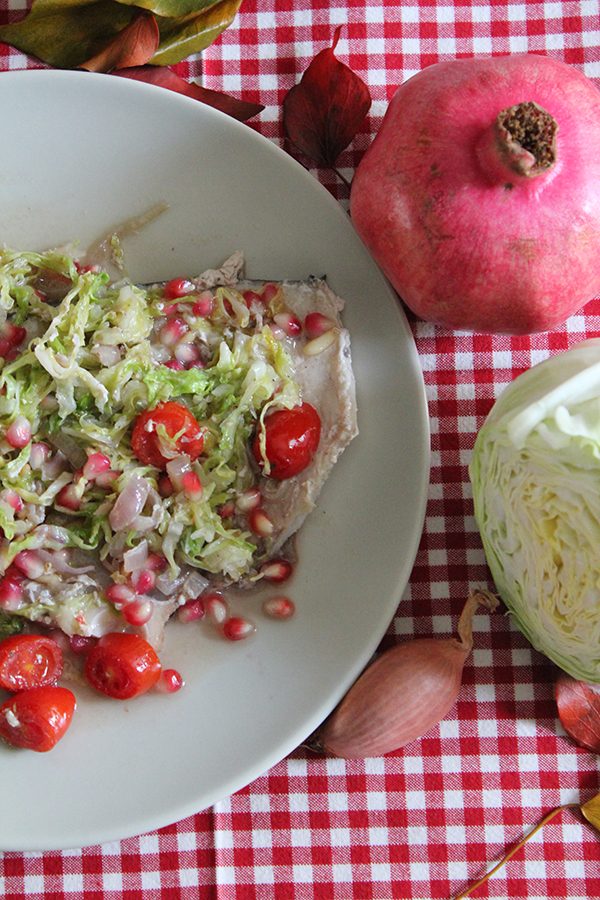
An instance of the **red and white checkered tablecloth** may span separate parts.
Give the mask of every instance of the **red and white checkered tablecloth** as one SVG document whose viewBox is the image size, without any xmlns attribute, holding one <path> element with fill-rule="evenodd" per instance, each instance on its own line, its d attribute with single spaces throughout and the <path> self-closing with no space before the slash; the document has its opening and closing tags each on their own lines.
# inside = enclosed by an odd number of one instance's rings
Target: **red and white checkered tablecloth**
<svg viewBox="0 0 600 900">
<path fill-rule="evenodd" d="M 313 900 L 389 900 L 449 898 L 476 879 L 551 808 L 567 802 L 583 802 L 599 791 L 598 758 L 567 740 L 556 718 L 552 695 L 553 667 L 530 647 L 505 616 L 476 617 L 476 645 L 456 709 L 426 737 L 385 758 L 351 762 L 313 757 L 300 749 L 243 790 L 212 808 L 157 832 L 117 843 L 66 852 L 0 854 L 0 896 L 7 898 L 185 898 Z M 316 52 L 329 45 L 336 25 L 344 25 L 336 54 L 366 80 L 374 100 L 368 120 L 339 164 L 348 179 L 379 125 L 395 86 L 428 64 L 458 56 L 533 51 L 567 61 L 600 83 L 600 0 L 515 0 L 442 2 L 366 0 L 245 0 L 235 22 L 207 52 L 176 67 L 180 75 L 203 79 L 205 86 L 261 102 L 266 108 L 251 126 L 282 145 L 281 102 Z M 410 319 L 424 373 L 432 430 L 432 470 L 425 528 L 412 577 L 384 645 L 416 635 L 449 635 L 469 587 L 489 578 L 473 517 L 467 467 L 476 432 L 501 389 L 527 367 L 587 337 L 600 335 L 600 299 L 552 334 L 515 338 L 459 335 Z M 600 897 L 600 838 L 579 816 L 568 810 L 546 827 L 474 896 L 495 898 L 591 900 Z M 32 67 L 40 64 L 0 44 L 0 70 Z M 0 0 L 0 22 L 15 18 L 29 5 L 21 0 Z M 348 190 L 328 172 L 314 172 L 344 204 Z"/>
</svg>

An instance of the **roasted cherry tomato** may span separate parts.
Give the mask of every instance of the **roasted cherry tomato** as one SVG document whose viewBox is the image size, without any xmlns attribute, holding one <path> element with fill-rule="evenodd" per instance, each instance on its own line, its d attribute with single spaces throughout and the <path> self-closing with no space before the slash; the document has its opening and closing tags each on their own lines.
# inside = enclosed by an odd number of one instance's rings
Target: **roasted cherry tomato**
<svg viewBox="0 0 600 900">
<path fill-rule="evenodd" d="M 63 672 L 63 659 L 60 647 L 53 639 L 44 636 L 30 634 L 28 635 L 15 635 L 7 638 L 0 643 L 0 687 L 8 691 L 15 692 L 48 685 L 55 683 Z"/>
<path fill-rule="evenodd" d="M 199 457 L 202 452 L 204 444 L 204 437 L 201 427 L 191 412 L 183 404 L 173 401 L 162 402 L 151 410 L 147 410 L 139 415 L 134 424 L 131 440 L 133 452 L 140 461 L 148 465 L 153 465 L 161 469 L 165 467 L 168 460 L 161 451 L 160 431 L 161 425 L 168 437 L 174 439 L 174 445 L 178 452 L 186 454 L 193 460 Z"/>
<path fill-rule="evenodd" d="M 85 664 L 85 674 L 88 681 L 96 690 L 113 698 L 123 700 L 133 698 L 150 690 L 157 682 L 161 674 L 161 665 L 158 657 L 152 646 L 137 634 L 116 632 L 104 635 L 90 651 Z"/>
<path fill-rule="evenodd" d="M 310 464 L 318 447 L 321 430 L 321 421 L 318 413 L 314 407 L 305 402 L 291 409 L 280 409 L 266 416 L 264 423 L 265 431 L 266 455 L 270 465 L 269 476 L 277 480 L 283 480 L 299 474 Z M 260 449 L 258 432 L 252 446 L 254 456 L 260 467 L 264 464 Z"/>
<path fill-rule="evenodd" d="M 75 695 L 66 688 L 54 686 L 45 686 L 30 689 L 15 694 L 0 706 L 0 737 L 13 746 L 32 750 L 38 752 L 46 752 L 52 749 L 64 735 L 70 725 L 76 705 Z"/>
</svg>

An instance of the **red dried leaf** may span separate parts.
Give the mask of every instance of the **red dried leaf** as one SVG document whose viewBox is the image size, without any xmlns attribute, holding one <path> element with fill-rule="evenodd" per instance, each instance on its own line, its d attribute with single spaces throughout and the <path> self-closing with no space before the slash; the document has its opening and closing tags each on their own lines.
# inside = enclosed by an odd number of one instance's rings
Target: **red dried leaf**
<svg viewBox="0 0 600 900">
<path fill-rule="evenodd" d="M 159 27 L 153 14 L 146 12 L 142 12 L 110 40 L 103 50 L 83 63 L 80 67 L 89 71 L 98 72 L 109 72 L 115 69 L 129 67 L 142 66 L 152 58 L 158 48 L 160 40 Z"/>
<path fill-rule="evenodd" d="M 589 684 L 575 679 L 563 673 L 557 680 L 555 687 L 555 696 L 557 704 L 559 718 L 565 730 L 577 744 L 596 753 L 600 753 L 600 685 Z"/>
<path fill-rule="evenodd" d="M 286 135 L 295 147 L 319 165 L 332 167 L 340 153 L 347 147 L 363 123 L 371 104 L 371 96 L 365 83 L 347 66 L 339 61 L 334 54 L 340 35 L 342 25 L 336 29 L 332 47 L 318 53 L 304 73 L 300 82 L 289 91 L 283 102 L 283 122 Z"/>
<path fill-rule="evenodd" d="M 112 74 L 156 85 L 190 97 L 219 110 L 240 121 L 245 121 L 263 110 L 264 106 L 235 98 L 227 94 L 211 90 L 192 82 L 188 82 L 168 68 L 152 66 L 142 66 L 116 71 Z"/>
</svg>

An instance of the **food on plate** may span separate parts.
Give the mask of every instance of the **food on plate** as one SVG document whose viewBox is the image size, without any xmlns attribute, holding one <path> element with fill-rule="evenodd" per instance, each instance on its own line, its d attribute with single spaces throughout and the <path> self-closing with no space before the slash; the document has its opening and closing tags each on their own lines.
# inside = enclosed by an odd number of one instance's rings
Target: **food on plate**
<svg viewBox="0 0 600 900">
<path fill-rule="evenodd" d="M 600 683 L 600 606 L 598 595 L 600 572 L 598 549 L 600 531 L 600 340 L 591 338 L 530 368 L 508 385 L 493 406 L 476 439 L 470 469 L 476 519 L 494 582 L 516 623 L 534 647 L 579 681 Z"/>
<path fill-rule="evenodd" d="M 86 656 L 85 675 L 92 687 L 110 697 L 121 700 L 130 699 L 145 693 L 156 685 L 161 675 L 162 668 L 157 653 L 151 645 L 137 634 L 116 632 L 103 635 Z"/>
<path fill-rule="evenodd" d="M 61 648 L 53 639 L 44 635 L 18 634 L 7 638 L 0 642 L 0 687 L 6 691 L 13 692 L 54 684 L 63 672 L 63 660 Z"/>
<path fill-rule="evenodd" d="M 451 60 L 429 66 L 402 84 L 394 94 L 379 132 L 357 168 L 351 190 L 351 213 L 356 229 L 408 307 L 425 320 L 453 329 L 516 334 L 551 330 L 600 293 L 600 93 L 596 85 L 575 68 L 545 56 L 516 54 L 504 57 Z"/>
<path fill-rule="evenodd" d="M 73 692 L 63 686 L 47 685 L 18 692 L 0 705 L 0 737 L 13 746 L 40 752 L 46 752 L 52 749 L 65 734 L 71 723 L 76 706 L 76 700 Z"/>
<path fill-rule="evenodd" d="M 103 654 L 119 632 L 132 632 L 159 649 L 164 625 L 176 610 L 183 622 L 207 616 L 232 641 L 253 632 L 253 623 L 232 613 L 222 592 L 226 587 L 283 582 L 293 571 L 288 542 L 312 509 L 333 464 L 358 431 L 349 336 L 339 317 L 343 304 L 322 279 L 311 278 L 306 282 L 253 282 L 242 279 L 243 255 L 235 253 L 220 268 L 195 276 L 142 287 L 121 276 L 114 281 L 102 267 L 81 264 L 67 249 L 40 252 L 0 251 L 0 573 L 0 637 L 11 635 L 27 622 L 29 630 L 57 629 L 70 638 L 70 649 L 88 656 L 88 670 L 99 689 L 118 694 L 121 674 L 101 675 Z"/>
</svg>

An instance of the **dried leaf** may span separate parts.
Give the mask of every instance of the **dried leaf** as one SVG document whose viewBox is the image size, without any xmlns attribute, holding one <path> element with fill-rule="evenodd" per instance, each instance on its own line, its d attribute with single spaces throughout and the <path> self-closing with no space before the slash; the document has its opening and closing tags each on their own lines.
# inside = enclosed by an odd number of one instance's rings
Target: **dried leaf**
<svg viewBox="0 0 600 900">
<path fill-rule="evenodd" d="M 245 121 L 265 109 L 261 105 L 237 99 L 226 94 L 207 89 L 195 83 L 186 81 L 170 69 L 151 66 L 144 66 L 116 71 L 112 74 L 153 84 L 185 95 L 222 111 L 240 121 Z"/>
<path fill-rule="evenodd" d="M 127 26 L 118 33 L 106 46 L 103 50 L 82 64 L 81 68 L 95 72 L 109 72 L 118 68 L 141 66 L 148 62 L 157 50 L 159 42 L 159 29 L 154 15 L 143 11 Z"/>
<path fill-rule="evenodd" d="M 332 46 L 318 53 L 304 73 L 300 82 L 289 91 L 283 102 L 283 122 L 286 135 L 293 145 L 318 165 L 332 167 L 340 153 L 350 143 L 366 117 L 371 104 L 370 93 L 365 83 L 347 66 L 339 61 L 334 54 L 340 35 L 342 25 L 336 29 Z"/>
<path fill-rule="evenodd" d="M 587 821 L 591 824 L 600 832 L 600 793 L 581 806 L 581 811 Z"/>
<path fill-rule="evenodd" d="M 564 729 L 577 744 L 596 753 L 600 753 L 600 685 L 596 685 L 577 680 L 566 674 L 561 674 L 557 680 L 555 686 L 555 695 L 559 718 Z"/>
<path fill-rule="evenodd" d="M 0 40 L 52 66 L 63 68 L 76 68 L 102 54 L 121 32 L 137 19 L 143 10 L 156 16 L 160 35 L 159 45 L 152 58 L 153 63 L 163 65 L 179 62 L 191 54 L 206 49 L 233 20 L 242 0 L 33 0 L 30 12 L 21 20 L 0 27 Z"/>
</svg>

